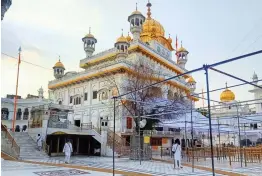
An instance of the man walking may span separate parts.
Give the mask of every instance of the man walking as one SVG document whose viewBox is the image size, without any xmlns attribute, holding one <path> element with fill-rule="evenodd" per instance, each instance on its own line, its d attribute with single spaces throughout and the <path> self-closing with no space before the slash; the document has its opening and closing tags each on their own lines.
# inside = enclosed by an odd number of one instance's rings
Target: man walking
<svg viewBox="0 0 262 176">
<path fill-rule="evenodd" d="M 38 150 L 41 151 L 42 147 L 42 142 L 43 142 L 42 138 L 40 134 L 38 134 L 37 138 L 37 142 Z"/>
<path fill-rule="evenodd" d="M 181 164 L 181 151 L 180 140 L 178 139 L 176 139 L 175 142 L 172 147 L 172 151 L 174 155 L 174 168 L 183 168 Z"/>
<path fill-rule="evenodd" d="M 67 141 L 64 146 L 63 151 L 65 154 L 65 162 L 67 165 L 70 161 L 70 158 L 71 154 L 73 151 L 72 145 L 69 139 L 67 139 Z"/>
</svg>

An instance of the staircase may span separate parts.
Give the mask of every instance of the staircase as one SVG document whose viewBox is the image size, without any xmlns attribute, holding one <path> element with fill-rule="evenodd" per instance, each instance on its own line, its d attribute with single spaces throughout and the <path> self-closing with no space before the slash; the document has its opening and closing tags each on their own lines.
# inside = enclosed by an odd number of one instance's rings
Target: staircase
<svg viewBox="0 0 262 176">
<path fill-rule="evenodd" d="M 23 160 L 32 159 L 42 159 L 49 158 L 49 156 L 43 151 L 39 151 L 37 147 L 37 143 L 31 138 L 27 132 L 11 132 L 11 134 L 14 138 L 14 139 L 19 147 L 20 147 L 20 153 L 19 158 Z"/>
<path fill-rule="evenodd" d="M 129 157 L 130 153 L 130 143 L 129 146 L 126 146 L 122 137 L 116 134 L 115 135 L 115 152 L 118 156 L 119 157 Z M 114 135 L 113 131 L 109 130 L 108 129 L 107 143 L 108 147 L 113 150 L 113 139 Z"/>
</svg>

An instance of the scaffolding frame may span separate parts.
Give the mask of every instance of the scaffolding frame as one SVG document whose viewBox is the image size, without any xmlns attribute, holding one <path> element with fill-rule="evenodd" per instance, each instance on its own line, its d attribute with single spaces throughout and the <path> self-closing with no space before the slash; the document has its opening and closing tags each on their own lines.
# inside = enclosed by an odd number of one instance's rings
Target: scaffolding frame
<svg viewBox="0 0 262 176">
<path fill-rule="evenodd" d="M 115 154 L 114 156 L 115 148 L 115 124 L 116 100 L 126 95 L 140 91 L 151 87 L 168 81 L 178 77 L 190 74 L 196 72 L 200 71 L 204 71 L 205 72 L 206 84 L 206 91 L 207 97 L 208 111 L 207 116 L 208 114 L 209 128 L 209 135 L 211 154 L 211 158 L 212 164 L 211 162 L 212 168 L 212 175 L 215 176 L 214 158 L 213 139 L 211 116 L 211 106 L 210 102 L 211 102 L 210 96 L 209 81 L 209 70 L 211 70 L 227 76 L 238 80 L 250 85 L 252 85 L 258 88 L 262 89 L 262 87 L 257 85 L 238 77 L 233 75 L 214 68 L 215 67 L 239 60 L 245 58 L 260 54 L 262 53 L 262 50 L 257 50 L 259 51 L 252 52 L 244 55 L 240 55 L 240 56 L 228 59 L 208 65 L 209 64 L 204 64 L 203 66 L 183 73 L 157 82 L 143 87 L 139 89 L 132 91 L 116 96 L 112 97 L 114 101 L 114 108 L 113 123 L 114 131 L 113 129 L 114 134 L 113 139 L 113 175 L 115 175 Z M 239 116 L 238 118 L 238 128 L 239 126 Z M 241 160 L 241 164 L 242 166 L 242 162 Z"/>
</svg>

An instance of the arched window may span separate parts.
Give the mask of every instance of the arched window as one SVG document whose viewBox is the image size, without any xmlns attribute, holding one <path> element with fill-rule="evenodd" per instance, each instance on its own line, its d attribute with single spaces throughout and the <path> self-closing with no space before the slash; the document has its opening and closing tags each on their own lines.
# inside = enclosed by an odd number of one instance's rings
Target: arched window
<svg viewBox="0 0 262 176">
<path fill-rule="evenodd" d="M 20 108 L 18 108 L 16 116 L 16 120 L 21 120 L 22 114 L 22 112 Z"/>
<path fill-rule="evenodd" d="M 131 25 L 134 26 L 134 19 L 131 20 Z"/>
<path fill-rule="evenodd" d="M 124 45 L 121 45 L 121 50 L 124 51 Z"/>
<path fill-rule="evenodd" d="M 29 111 L 28 108 L 25 108 L 23 115 L 23 120 L 28 120 L 29 115 Z"/>
<path fill-rule="evenodd" d="M 8 108 L 2 108 L 1 111 L 1 119 L 4 120 L 8 120 L 9 112 Z"/>
<path fill-rule="evenodd" d="M 135 25 L 138 26 L 139 26 L 139 19 L 137 17 L 135 20 Z"/>
<path fill-rule="evenodd" d="M 62 105 L 62 101 L 59 101 L 59 105 Z"/>
</svg>

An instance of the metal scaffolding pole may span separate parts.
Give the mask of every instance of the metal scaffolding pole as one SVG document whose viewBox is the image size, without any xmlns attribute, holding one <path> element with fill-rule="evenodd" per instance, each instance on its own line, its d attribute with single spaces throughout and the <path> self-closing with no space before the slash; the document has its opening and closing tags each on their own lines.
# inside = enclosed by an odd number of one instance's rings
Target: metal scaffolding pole
<svg viewBox="0 0 262 176">
<path fill-rule="evenodd" d="M 115 176 L 115 115 L 116 109 L 115 111 L 116 101 L 116 97 L 113 97 L 114 102 L 114 106 L 113 119 L 113 176 Z"/>
<path fill-rule="evenodd" d="M 236 104 L 237 110 L 238 125 L 238 132 L 239 144 L 240 154 L 241 166 L 242 168 L 242 158 L 241 145 L 241 139 L 240 130 L 240 126 L 239 115 L 238 104 Z"/>
<path fill-rule="evenodd" d="M 192 103 L 193 103 L 191 99 L 190 101 L 191 107 L 191 134 L 192 142 L 191 140 L 192 146 L 192 172 L 194 172 L 194 141 L 193 126 L 193 115 L 192 108 L 193 110 Z"/>
<path fill-rule="evenodd" d="M 206 93 L 207 91 L 208 107 L 208 111 L 209 125 L 210 141 L 211 152 L 212 172 L 213 176 L 215 176 L 214 161 L 213 146 L 212 131 L 211 116 L 210 101 L 209 86 L 209 81 L 208 70 L 208 66 L 206 65 L 202 66 L 204 67 L 206 76 L 206 86 L 207 90 Z"/>
</svg>

